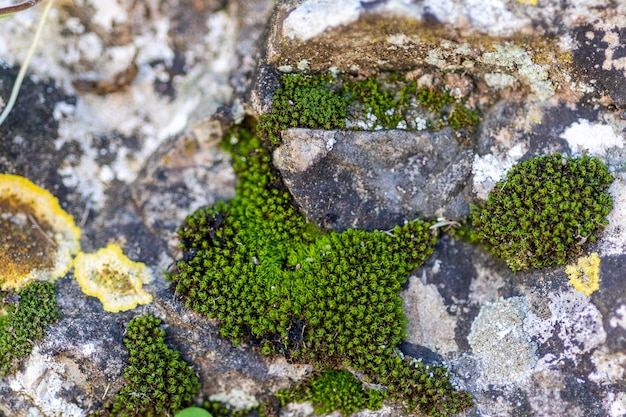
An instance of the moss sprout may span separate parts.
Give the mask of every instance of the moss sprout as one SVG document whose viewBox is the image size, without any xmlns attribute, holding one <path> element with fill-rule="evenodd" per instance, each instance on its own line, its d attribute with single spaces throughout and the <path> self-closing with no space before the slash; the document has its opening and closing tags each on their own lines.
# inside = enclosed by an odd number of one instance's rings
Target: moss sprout
<svg viewBox="0 0 626 417">
<path fill-rule="evenodd" d="M 364 388 L 361 382 L 356 379 L 353 374 L 345 370 L 328 370 L 319 376 L 308 380 L 303 384 L 291 390 L 281 390 L 276 394 L 283 406 L 290 402 L 300 402 L 309 401 L 314 405 L 315 411 L 318 415 L 327 414 L 338 409 L 345 417 L 359 410 L 364 409 L 376 410 L 382 408 L 382 401 L 385 396 L 384 390 L 368 389 Z"/>
<path fill-rule="evenodd" d="M 299 127 L 333 129 L 341 129 L 345 127 L 348 101 L 340 92 L 331 75 L 316 75 L 286 74 L 281 77 L 281 86 L 276 92 L 273 98 L 273 107 L 271 112 L 260 116 L 258 127 L 259 132 L 275 144 L 279 143 L 279 132 L 291 127 Z"/>
<path fill-rule="evenodd" d="M 433 370 L 399 358 L 396 348 L 405 336 L 405 317 L 398 292 L 411 271 L 419 267 L 432 252 L 436 237 L 425 222 L 414 221 L 387 231 L 348 230 L 341 233 L 324 231 L 306 222 L 293 205 L 279 178 L 273 174 L 269 156 L 256 136 L 247 131 L 239 129 L 225 141 L 232 153 L 234 168 L 239 177 L 236 198 L 196 212 L 188 217 L 179 232 L 184 254 L 170 276 L 189 307 L 219 321 L 221 334 L 236 343 L 245 340 L 259 346 L 263 354 L 282 354 L 294 360 L 311 362 L 322 369 L 347 366 L 365 374 L 365 378 L 373 382 L 388 385 L 392 397 L 406 400 L 412 408 L 418 407 L 435 415 L 446 407 L 459 410 L 472 403 L 467 394 L 457 392 L 445 377 L 432 380 Z M 424 381 L 440 385 L 428 390 Z M 418 394 L 420 401 L 411 402 Z"/>
<path fill-rule="evenodd" d="M 20 359 L 29 354 L 33 348 L 34 342 L 43 337 L 45 327 L 57 321 L 61 317 L 57 304 L 53 283 L 34 281 L 21 289 L 17 294 L 13 291 L 1 292 L 0 311 L 0 377 L 15 372 Z"/>
<path fill-rule="evenodd" d="M 517 164 L 510 170 L 505 179 L 496 184 L 483 207 L 473 207 L 470 218 L 475 237 L 485 242 L 494 254 L 505 260 L 513 271 L 565 264 L 569 257 L 580 253 L 583 244 L 595 241 L 601 230 L 608 224 L 606 217 L 613 205 L 611 196 L 606 192 L 613 179 L 605 165 L 595 157 L 566 158 L 558 154 L 534 158 Z"/>
<path fill-rule="evenodd" d="M 115 397 L 114 402 L 106 405 L 104 409 L 95 415 L 100 416 L 162 416 L 173 415 L 191 402 L 200 390 L 200 384 L 192 368 L 181 358 L 179 353 L 166 345 L 165 340 L 165 331 L 160 328 L 161 320 L 149 315 L 142 315 L 129 322 L 124 343 L 129 352 L 128 364 L 124 370 L 124 377 L 126 384 Z"/>
</svg>

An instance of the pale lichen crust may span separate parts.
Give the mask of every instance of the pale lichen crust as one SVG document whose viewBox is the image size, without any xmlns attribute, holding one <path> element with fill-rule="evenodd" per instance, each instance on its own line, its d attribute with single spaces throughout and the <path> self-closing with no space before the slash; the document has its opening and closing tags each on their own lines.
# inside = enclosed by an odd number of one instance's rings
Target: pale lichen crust
<svg viewBox="0 0 626 417">
<path fill-rule="evenodd" d="M 64 276 L 71 268 L 74 255 L 80 251 L 80 230 L 71 216 L 62 209 L 57 198 L 48 191 L 40 187 L 23 177 L 7 174 L 0 174 L 0 247 L 0 289 L 4 291 L 23 287 L 27 283 L 34 280 L 53 282 L 58 278 Z"/>
<path fill-rule="evenodd" d="M 84 293 L 98 298 L 102 303 L 105 311 L 114 312 L 126 311 L 134 308 L 141 304 L 147 304 L 152 302 L 152 296 L 142 289 L 143 284 L 151 281 L 152 277 L 145 264 L 133 261 L 126 257 L 119 246 L 112 244 L 91 254 L 80 253 L 76 258 L 74 274 Z"/>
</svg>

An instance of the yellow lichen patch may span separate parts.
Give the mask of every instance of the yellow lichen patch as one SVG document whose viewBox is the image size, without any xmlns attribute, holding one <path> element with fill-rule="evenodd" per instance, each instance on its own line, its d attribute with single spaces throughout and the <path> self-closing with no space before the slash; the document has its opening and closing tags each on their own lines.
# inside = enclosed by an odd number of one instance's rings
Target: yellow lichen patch
<svg viewBox="0 0 626 417">
<path fill-rule="evenodd" d="M 599 281 L 600 259 L 597 253 L 592 253 L 591 255 L 579 258 L 577 264 L 573 265 L 568 265 L 565 269 L 566 274 L 569 276 L 569 281 L 574 287 L 574 288 L 588 296 L 599 289 Z"/>
<path fill-rule="evenodd" d="M 80 230 L 76 225 L 72 217 L 62 209 L 57 198 L 49 192 L 20 176 L 5 174 L 0 175 L 0 289 L 4 290 L 20 288 L 32 280 L 43 280 L 52 282 L 67 273 L 71 267 L 74 255 L 80 251 Z"/>
<path fill-rule="evenodd" d="M 538 4 L 538 0 L 517 0 L 518 2 L 523 3 L 534 5 L 536 5 Z"/>
<path fill-rule="evenodd" d="M 126 311 L 134 308 L 138 305 L 152 302 L 152 296 L 142 289 L 142 284 L 151 281 L 151 276 L 145 264 L 132 261 L 124 255 L 120 247 L 116 245 L 111 244 L 92 254 L 79 253 L 75 261 L 75 276 L 85 294 L 96 297 L 102 302 L 105 311 L 113 312 Z"/>
</svg>

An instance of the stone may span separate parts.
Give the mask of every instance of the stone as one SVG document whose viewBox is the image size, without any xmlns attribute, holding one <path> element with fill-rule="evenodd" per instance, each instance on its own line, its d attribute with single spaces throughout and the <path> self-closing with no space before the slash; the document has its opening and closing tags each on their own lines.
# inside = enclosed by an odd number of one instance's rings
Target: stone
<svg viewBox="0 0 626 417">
<path fill-rule="evenodd" d="M 433 72 L 462 72 L 494 89 L 528 88 L 536 100 L 543 101 L 555 96 L 574 102 L 583 97 L 601 101 L 608 97 L 619 106 L 623 105 L 623 93 L 618 81 L 623 75 L 619 43 L 622 22 L 612 6 L 593 6 L 583 1 L 562 8 L 556 1 L 543 2 L 539 5 L 507 2 L 495 0 L 485 2 L 469 1 L 440 1 L 409 2 L 397 0 L 365 1 L 346 0 L 330 2 L 323 0 L 302 0 L 281 3 L 271 29 L 267 49 L 267 62 L 275 67 L 297 67 L 298 63 L 307 61 L 307 71 L 324 72 L 331 68 L 351 73 L 370 74 L 386 71 L 411 71 L 422 69 Z"/>
<path fill-rule="evenodd" d="M 467 183 L 471 167 L 471 151 L 460 145 L 448 129 L 432 132 L 386 131 L 327 131 L 300 129 L 290 129 L 282 134 L 282 144 L 274 152 L 274 163 L 281 173 L 286 184 L 310 221 L 338 230 L 349 228 L 374 229 L 390 229 L 406 220 L 442 217 L 457 220 L 463 219 L 469 212 L 467 201 Z"/>
</svg>

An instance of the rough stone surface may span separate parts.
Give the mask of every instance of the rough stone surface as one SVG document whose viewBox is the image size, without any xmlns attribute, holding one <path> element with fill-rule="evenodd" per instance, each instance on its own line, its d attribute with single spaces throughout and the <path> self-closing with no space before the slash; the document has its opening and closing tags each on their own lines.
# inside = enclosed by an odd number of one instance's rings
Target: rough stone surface
<svg viewBox="0 0 626 417">
<path fill-rule="evenodd" d="M 204 387 L 196 401 L 217 397 L 239 408 L 268 399 L 270 394 L 307 376 L 312 368 L 260 355 L 254 346 L 233 344 L 219 336 L 218 325 L 187 309 L 170 288 L 163 272 L 179 255 L 174 231 L 188 212 L 233 196 L 235 179 L 228 155 L 217 146 L 225 126 L 251 114 L 269 111 L 281 67 L 302 68 L 306 59 L 309 72 L 338 70 L 362 77 L 384 71 L 407 71 L 419 82 L 451 89 L 462 78 L 473 104 L 482 111 L 480 126 L 459 145 L 451 131 L 328 132 L 304 130 L 286 131 L 274 159 L 298 202 L 312 221 L 334 227 L 387 227 L 417 216 L 463 218 L 469 203 L 481 201 L 514 163 L 544 153 L 591 154 L 602 158 L 616 178 L 609 191 L 616 202 L 602 239 L 583 250 L 600 254 L 600 289 L 587 297 L 572 288 L 562 266 L 515 274 L 481 248 L 446 235 L 440 238 L 433 255 L 410 279 L 401 294 L 407 317 L 407 339 L 399 348 L 426 361 L 448 364 L 456 384 L 474 394 L 476 405 L 462 416 L 626 417 L 626 293 L 623 273 L 626 263 L 626 65 L 624 60 L 625 8 L 624 2 L 584 1 L 424 0 L 168 1 L 76 0 L 54 8 L 14 110 L 0 130 L 0 172 L 22 175 L 51 191 L 82 228 L 81 248 L 91 252 L 114 242 L 131 258 L 147 264 L 155 279 L 144 287 L 153 297 L 153 303 L 123 313 L 106 313 L 97 299 L 83 295 L 71 271 L 55 285 L 63 319 L 51 326 L 15 375 L 0 379 L 0 416 L 85 416 L 119 391 L 127 355 L 122 340 L 127 321 L 146 312 L 164 319 L 167 340 L 196 370 Z M 0 107 L 4 104 L 31 41 L 41 6 L 2 20 L 0 51 Z M 387 403 L 381 411 L 359 411 L 356 416 L 387 417 L 405 415 L 397 405 Z M 281 416 L 310 416 L 314 410 L 308 403 L 281 409 Z M 124 80 L 116 75 L 135 67 L 137 74 Z"/>
<path fill-rule="evenodd" d="M 349 131 L 313 131 L 305 129 L 290 129 L 282 134 L 282 145 L 274 151 L 274 163 L 281 173 L 285 182 L 310 221 L 339 230 L 350 228 L 375 229 L 389 229 L 407 219 L 445 217 L 452 219 L 464 219 L 469 212 L 467 201 L 467 181 L 471 168 L 471 151 L 459 145 L 449 130 L 445 129 L 435 132 L 384 131 L 369 132 Z"/>
</svg>

